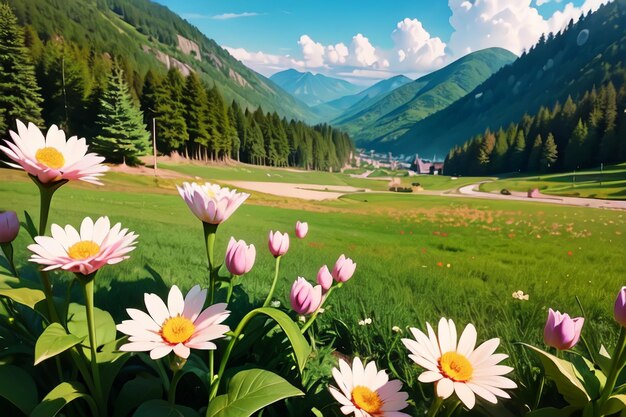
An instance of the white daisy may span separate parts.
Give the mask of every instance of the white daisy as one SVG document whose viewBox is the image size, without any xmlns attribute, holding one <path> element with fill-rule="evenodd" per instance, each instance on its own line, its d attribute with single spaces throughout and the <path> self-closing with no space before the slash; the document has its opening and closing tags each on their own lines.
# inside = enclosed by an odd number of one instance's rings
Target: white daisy
<svg viewBox="0 0 626 417">
<path fill-rule="evenodd" d="M 345 416 L 353 413 L 355 417 L 411 417 L 407 414 L 399 411 L 407 407 L 408 393 L 400 391 L 402 384 L 399 380 L 389 380 L 388 376 L 384 370 L 378 371 L 374 362 L 363 364 L 358 357 L 353 360 L 352 368 L 343 360 L 339 360 L 339 369 L 333 368 L 332 373 L 338 387 L 329 386 L 330 394 L 341 404 L 341 411 Z"/>
<path fill-rule="evenodd" d="M 466 327 L 457 342 L 457 331 L 453 321 L 442 318 L 439 323 L 437 337 L 430 324 L 427 323 L 428 336 L 416 328 L 410 329 L 415 339 L 401 339 L 411 353 L 409 357 L 425 370 L 418 378 L 420 382 L 425 383 L 435 382 L 437 395 L 445 399 L 455 393 L 468 409 L 472 409 L 475 404 L 475 394 L 492 403 L 497 403 L 497 397 L 511 398 L 503 389 L 517 388 L 516 384 L 511 380 L 502 376 L 512 371 L 510 366 L 497 365 L 509 355 L 494 353 L 499 344 L 499 339 L 495 338 L 485 342 L 475 349 L 477 334 L 475 327 L 470 323 Z"/>
</svg>

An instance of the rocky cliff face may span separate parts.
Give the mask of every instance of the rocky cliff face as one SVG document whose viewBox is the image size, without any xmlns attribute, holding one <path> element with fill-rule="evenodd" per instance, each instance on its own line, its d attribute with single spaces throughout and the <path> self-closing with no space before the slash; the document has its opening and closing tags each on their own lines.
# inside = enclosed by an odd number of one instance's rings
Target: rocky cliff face
<svg viewBox="0 0 626 417">
<path fill-rule="evenodd" d="M 188 39 L 184 37 L 179 34 L 177 34 L 178 47 L 181 51 L 187 55 L 193 55 L 195 59 L 201 61 L 202 59 L 200 49 L 197 43 Z"/>
</svg>

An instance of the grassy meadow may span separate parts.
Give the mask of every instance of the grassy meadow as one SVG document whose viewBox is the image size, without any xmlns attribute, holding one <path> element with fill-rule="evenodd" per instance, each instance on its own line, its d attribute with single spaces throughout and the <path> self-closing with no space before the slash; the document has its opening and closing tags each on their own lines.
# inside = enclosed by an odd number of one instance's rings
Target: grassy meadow
<svg viewBox="0 0 626 417">
<path fill-rule="evenodd" d="M 250 302 L 262 302 L 272 278 L 274 260 L 267 249 L 267 235 L 270 229 L 290 232 L 291 248 L 283 260 L 276 296 L 288 310 L 290 284 L 300 275 L 313 282 L 319 267 L 326 263 L 331 267 L 342 252 L 359 264 L 354 277 L 341 289 L 333 293 L 322 317 L 322 325 L 334 330 L 340 350 L 381 359 L 398 340 L 391 327 L 424 326 L 426 321 L 436 323 L 442 315 L 453 319 L 460 325 L 475 322 L 481 341 L 498 335 L 517 364 L 526 363 L 526 352 L 514 342 L 542 343 L 543 328 L 548 307 L 581 316 L 578 297 L 587 317 L 583 336 L 591 346 L 614 345 L 618 331 L 612 320 L 613 300 L 626 275 L 626 212 L 559 206 L 529 202 L 480 200 L 409 194 L 355 193 L 334 201 L 312 202 L 256 194 L 219 228 L 216 247 L 218 258 L 222 257 L 230 235 L 257 246 L 257 261 L 251 273 L 243 277 L 243 289 L 251 296 Z M 193 216 L 173 187 L 178 180 L 155 181 L 152 177 L 107 173 L 104 187 L 71 184 L 63 186 L 54 197 L 49 222 L 78 225 L 84 216 L 106 216 L 139 234 L 139 244 L 128 261 L 102 269 L 97 278 L 96 305 L 108 309 L 118 321 L 125 318 L 125 307 L 143 308 L 143 293 L 149 291 L 164 295 L 173 283 L 185 290 L 206 280 L 206 262 L 201 223 Z M 23 172 L 0 169 L 0 209 L 15 209 L 23 220 L 24 209 L 38 219 L 38 191 Z M 260 180 L 268 178 L 247 167 L 238 169 L 171 165 L 165 167 L 209 180 Z M 335 185 L 352 184 L 355 179 L 340 174 L 282 171 L 271 180 Z M 15 244 L 19 267 L 36 280 L 35 268 L 27 262 L 29 238 L 22 232 Z M 310 230 L 305 240 L 296 239 L 293 232 L 296 220 L 308 221 Z M 443 188 L 445 184 L 461 185 L 447 177 L 421 177 Z M 511 294 L 519 289 L 530 295 L 529 301 L 514 300 Z M 68 274 L 52 273 L 54 282 L 68 280 Z M 370 326 L 358 326 L 358 321 L 366 317 L 373 318 Z M 530 372 L 524 364 L 519 372 Z"/>
</svg>

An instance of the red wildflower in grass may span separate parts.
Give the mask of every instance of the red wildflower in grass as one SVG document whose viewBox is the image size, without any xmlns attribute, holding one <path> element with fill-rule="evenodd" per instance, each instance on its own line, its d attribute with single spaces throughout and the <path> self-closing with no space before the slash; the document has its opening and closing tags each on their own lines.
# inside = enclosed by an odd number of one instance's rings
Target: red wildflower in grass
<svg viewBox="0 0 626 417">
<path fill-rule="evenodd" d="M 569 256 L 573 256 L 573 252 L 571 250 L 567 252 L 568 257 Z"/>
<path fill-rule="evenodd" d="M 441 236 L 443 237 L 447 237 L 449 235 L 445 232 L 441 232 Z"/>
<path fill-rule="evenodd" d="M 443 263 L 441 262 L 437 262 L 437 266 L 439 267 L 443 267 Z"/>
<path fill-rule="evenodd" d="M 405 234 L 404 230 L 400 230 L 400 234 L 403 235 Z"/>
<path fill-rule="evenodd" d="M 441 234 L 440 233 L 439 231 L 434 231 L 432 234 L 437 236 Z"/>
</svg>

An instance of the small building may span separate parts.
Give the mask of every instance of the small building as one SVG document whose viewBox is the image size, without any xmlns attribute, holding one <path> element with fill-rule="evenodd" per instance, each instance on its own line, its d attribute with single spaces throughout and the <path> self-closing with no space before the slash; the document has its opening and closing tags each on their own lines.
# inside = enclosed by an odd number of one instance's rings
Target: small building
<svg viewBox="0 0 626 417">
<path fill-rule="evenodd" d="M 443 173 L 444 162 L 440 161 L 435 161 L 435 158 L 432 160 L 421 159 L 417 153 L 410 169 L 414 171 L 419 174 L 440 175 Z"/>
</svg>

